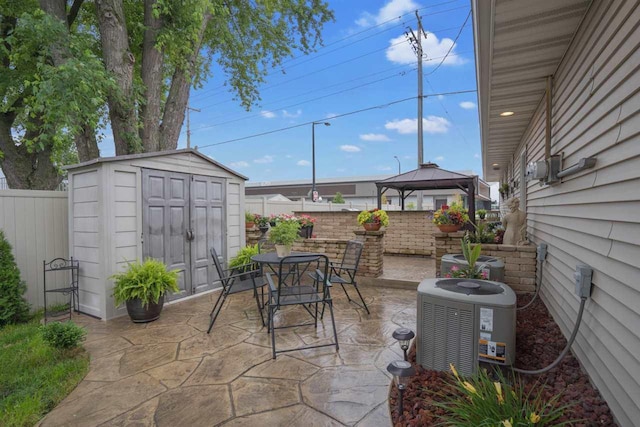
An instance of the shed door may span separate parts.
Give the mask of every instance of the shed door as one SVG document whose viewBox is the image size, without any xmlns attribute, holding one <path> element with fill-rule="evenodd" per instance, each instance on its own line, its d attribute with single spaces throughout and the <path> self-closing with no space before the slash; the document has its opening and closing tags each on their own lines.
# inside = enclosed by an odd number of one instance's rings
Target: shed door
<svg viewBox="0 0 640 427">
<path fill-rule="evenodd" d="M 163 261 L 170 270 L 179 269 L 179 293 L 168 295 L 169 300 L 180 298 L 191 294 L 191 276 L 190 245 L 186 237 L 189 226 L 189 207 L 190 175 L 172 172 L 143 169 L 142 175 L 143 215 L 143 258 L 151 257 Z"/>
<path fill-rule="evenodd" d="M 201 292 L 221 286 L 219 282 L 213 283 L 219 278 L 212 261 L 210 254 L 210 247 L 214 246 L 219 256 L 223 258 L 225 243 L 225 233 L 226 227 L 224 223 L 225 179 L 219 178 L 193 175 L 191 183 L 191 227 L 194 237 L 191 244 L 193 293 Z"/>
</svg>

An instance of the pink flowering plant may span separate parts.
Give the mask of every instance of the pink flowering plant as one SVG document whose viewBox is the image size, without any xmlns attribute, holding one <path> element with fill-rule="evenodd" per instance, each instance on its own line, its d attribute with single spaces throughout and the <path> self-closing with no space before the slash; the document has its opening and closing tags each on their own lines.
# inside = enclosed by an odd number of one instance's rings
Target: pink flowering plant
<svg viewBox="0 0 640 427">
<path fill-rule="evenodd" d="M 487 273 L 482 269 L 486 266 L 483 264 L 477 267 L 476 268 L 476 263 L 481 253 L 481 244 L 476 244 L 473 248 L 467 236 L 461 240 L 462 253 L 469 265 L 452 266 L 450 272 L 445 275 L 446 278 L 459 278 L 478 279 L 487 280 Z"/>
<path fill-rule="evenodd" d="M 298 217 L 298 222 L 300 223 L 301 227 L 313 227 L 316 222 L 316 218 L 311 217 L 310 215 L 302 214 Z"/>
</svg>

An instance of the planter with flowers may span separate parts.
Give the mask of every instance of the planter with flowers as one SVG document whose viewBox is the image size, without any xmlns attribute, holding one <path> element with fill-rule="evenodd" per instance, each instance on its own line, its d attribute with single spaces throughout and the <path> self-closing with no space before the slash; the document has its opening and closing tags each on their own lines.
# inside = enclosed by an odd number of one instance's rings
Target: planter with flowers
<svg viewBox="0 0 640 427">
<path fill-rule="evenodd" d="M 485 270 L 486 264 L 482 264 L 478 263 L 481 253 L 481 245 L 477 244 L 473 247 L 468 237 L 466 235 L 465 238 L 461 239 L 461 247 L 465 260 L 467 261 L 467 265 L 461 264 L 461 266 L 452 266 L 450 272 L 445 275 L 446 278 L 461 278 L 485 280 L 487 279 L 488 275 L 487 271 Z"/>
<path fill-rule="evenodd" d="M 434 212 L 432 222 L 439 228 L 441 232 L 454 232 L 459 230 L 469 219 L 467 211 L 461 204 L 454 202 L 450 206 L 444 205 L 438 210 Z"/>
<path fill-rule="evenodd" d="M 255 222 L 263 236 L 264 236 L 269 229 L 269 224 L 270 220 L 268 217 L 257 214 L 255 214 Z"/>
<path fill-rule="evenodd" d="M 389 222 L 388 214 L 383 210 L 375 208 L 377 209 L 374 209 L 360 212 L 357 218 L 358 223 L 364 227 L 368 231 L 377 231 L 383 226 L 388 226 Z"/>
<path fill-rule="evenodd" d="M 313 229 L 316 219 L 306 214 L 302 214 L 297 218 L 301 228 L 300 227 L 299 235 L 304 238 L 311 238 L 313 234 Z"/>
<path fill-rule="evenodd" d="M 299 237 L 300 224 L 296 221 L 283 221 L 276 224 L 271 230 L 269 234 L 269 239 L 275 246 L 278 257 L 282 257 L 289 256 L 291 252 L 291 246 Z"/>
<path fill-rule="evenodd" d="M 247 211 L 245 213 L 245 225 L 246 229 L 253 229 L 255 226 L 256 215 Z"/>
</svg>

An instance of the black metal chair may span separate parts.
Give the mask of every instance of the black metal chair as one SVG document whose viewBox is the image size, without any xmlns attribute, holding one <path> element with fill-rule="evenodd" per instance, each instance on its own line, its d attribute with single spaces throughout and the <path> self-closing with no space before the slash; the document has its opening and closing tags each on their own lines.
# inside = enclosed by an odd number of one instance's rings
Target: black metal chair
<svg viewBox="0 0 640 427">
<path fill-rule="evenodd" d="M 364 246 L 363 242 L 355 240 L 349 240 L 347 244 L 342 260 L 339 264 L 335 263 L 330 263 L 330 282 L 340 284 L 349 302 L 354 304 L 366 310 L 367 314 L 371 314 L 359 289 L 355 278 Z M 353 285 L 362 303 L 361 304 L 351 299 L 344 285 Z"/>
<path fill-rule="evenodd" d="M 211 333 L 210 332 L 228 295 L 253 290 L 263 326 L 265 326 L 263 310 L 265 305 L 264 294 L 264 289 L 265 283 L 261 276 L 261 271 L 256 265 L 252 263 L 239 266 L 228 269 L 223 269 L 221 265 L 215 248 L 211 247 L 210 252 L 217 272 L 219 277 L 216 281 L 220 281 L 223 288 L 218 297 L 210 314 L 210 324 L 207 333 Z M 258 294 L 258 288 L 260 288 L 260 297 Z"/>
<path fill-rule="evenodd" d="M 79 261 L 71 257 L 70 259 L 56 258 L 49 262 L 43 261 L 43 277 L 44 299 L 44 323 L 46 324 L 49 317 L 55 317 L 67 313 L 66 309 L 60 312 L 51 313 L 47 300 L 48 294 L 52 293 L 61 294 L 69 298 L 68 309 L 69 319 L 71 319 L 73 311 L 80 312 L 79 307 Z M 53 288 L 47 284 L 47 273 L 58 272 L 65 272 L 70 271 L 68 286 Z"/>
<path fill-rule="evenodd" d="M 325 255 L 317 254 L 303 254 L 284 257 L 279 262 L 277 272 L 277 285 L 269 272 L 265 276 L 269 285 L 268 322 L 268 329 L 271 334 L 273 360 L 280 353 L 313 348 L 332 346 L 339 348 L 332 303 L 330 292 L 331 284 L 328 279 L 329 261 Z M 282 350 L 276 350 L 276 330 L 286 328 L 305 326 L 313 326 L 317 328 L 319 314 L 318 309 L 319 303 L 329 308 L 334 337 L 333 343 L 300 347 Z M 313 322 L 290 325 L 276 326 L 274 319 L 275 313 L 282 308 L 296 305 L 302 306 L 313 318 Z"/>
</svg>

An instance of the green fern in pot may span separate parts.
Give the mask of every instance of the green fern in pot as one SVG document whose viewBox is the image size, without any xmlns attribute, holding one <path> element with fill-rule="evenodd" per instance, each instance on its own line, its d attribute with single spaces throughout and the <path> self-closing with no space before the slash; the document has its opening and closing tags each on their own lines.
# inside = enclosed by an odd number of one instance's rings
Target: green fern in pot
<svg viewBox="0 0 640 427">
<path fill-rule="evenodd" d="M 128 313 L 134 322 L 139 323 L 149 322 L 158 319 L 164 303 L 164 297 L 167 292 L 179 292 L 178 281 L 178 270 L 168 270 L 164 263 L 156 259 L 148 258 L 142 264 L 138 261 L 129 263 L 126 270 L 111 276 L 115 284 L 113 295 L 116 305 L 126 303 Z"/>
</svg>

